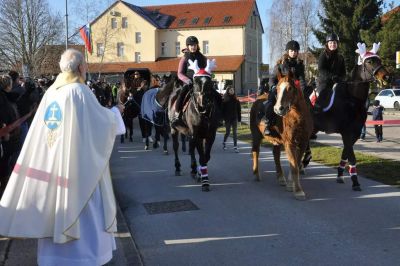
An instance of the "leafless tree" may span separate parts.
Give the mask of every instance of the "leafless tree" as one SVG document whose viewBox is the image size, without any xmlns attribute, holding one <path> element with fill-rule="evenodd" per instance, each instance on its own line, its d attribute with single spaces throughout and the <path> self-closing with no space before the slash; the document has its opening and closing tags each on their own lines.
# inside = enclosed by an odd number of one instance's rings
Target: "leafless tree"
<svg viewBox="0 0 400 266">
<path fill-rule="evenodd" d="M 73 27 L 75 28 L 74 41 L 77 43 L 82 43 L 79 33 L 79 29 L 84 25 L 91 22 L 96 18 L 100 16 L 102 12 L 108 8 L 114 1 L 108 0 L 98 0 L 94 6 L 93 4 L 93 0 L 74 0 L 72 3 L 72 9 L 75 14 L 77 18 Z M 115 37 L 120 35 L 116 34 L 119 32 L 120 28 L 115 29 L 111 29 L 111 16 L 109 11 L 103 14 L 105 21 L 105 23 L 101 25 L 97 32 L 98 33 L 96 36 L 92 35 L 93 53 L 97 53 L 96 48 L 97 50 L 96 44 L 99 43 L 103 44 L 103 53 L 99 54 L 100 60 L 100 64 L 102 64 L 107 53 L 111 51 L 111 50 L 115 51 L 116 48 L 114 44 L 116 43 Z M 98 74 L 98 78 L 100 78 L 102 72 L 101 67 Z"/>
<path fill-rule="evenodd" d="M 303 48 L 304 60 L 305 67 L 307 77 L 309 74 L 309 53 L 308 48 L 311 42 L 312 34 L 312 28 L 316 25 L 315 21 L 317 21 L 316 14 L 316 4 L 314 0 L 304 0 L 299 2 L 299 27 L 300 25 L 299 32 L 299 37 L 300 43 Z"/>
<path fill-rule="evenodd" d="M 316 4 L 317 0 L 274 0 L 269 15 L 270 19 L 270 23 L 268 31 L 268 37 L 270 49 L 270 62 L 273 64 L 279 59 L 285 49 L 285 45 L 288 41 L 293 40 L 299 41 L 301 50 L 299 51 L 306 53 L 310 44 L 312 35 L 311 29 L 314 25 L 316 10 Z"/>
<path fill-rule="evenodd" d="M 61 15 L 51 15 L 47 0 L 0 0 L 0 53 L 1 59 L 7 68 L 22 69 L 23 75 L 36 75 L 39 68 L 47 53 L 46 46 L 57 42 L 61 40 L 62 29 L 63 25 Z"/>
</svg>

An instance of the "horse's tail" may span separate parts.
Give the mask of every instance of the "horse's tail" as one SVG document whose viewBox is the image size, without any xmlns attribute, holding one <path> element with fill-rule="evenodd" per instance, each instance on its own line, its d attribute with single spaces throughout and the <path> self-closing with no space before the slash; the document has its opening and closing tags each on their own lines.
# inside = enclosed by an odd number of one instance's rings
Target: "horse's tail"
<svg viewBox="0 0 400 266">
<path fill-rule="evenodd" d="M 258 138 L 263 136 L 258 127 L 259 124 L 261 120 L 264 115 L 264 106 L 263 102 L 266 100 L 263 98 L 257 98 L 257 100 L 253 103 L 251 108 L 250 111 L 250 130 L 253 138 Z"/>
</svg>

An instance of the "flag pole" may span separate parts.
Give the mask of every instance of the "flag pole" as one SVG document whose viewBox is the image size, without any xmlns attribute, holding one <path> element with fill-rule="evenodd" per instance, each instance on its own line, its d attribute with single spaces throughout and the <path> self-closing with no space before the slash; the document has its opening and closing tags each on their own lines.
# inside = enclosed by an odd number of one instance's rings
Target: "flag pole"
<svg viewBox="0 0 400 266">
<path fill-rule="evenodd" d="M 65 0 L 65 17 L 66 31 L 65 46 L 67 50 L 68 48 L 68 2 L 67 4 L 68 0 Z"/>
</svg>

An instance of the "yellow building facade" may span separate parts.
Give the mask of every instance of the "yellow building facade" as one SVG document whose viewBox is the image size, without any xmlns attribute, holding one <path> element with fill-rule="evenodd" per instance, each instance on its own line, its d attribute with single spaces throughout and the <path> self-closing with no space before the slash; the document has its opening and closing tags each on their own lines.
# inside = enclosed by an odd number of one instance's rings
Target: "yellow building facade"
<svg viewBox="0 0 400 266">
<path fill-rule="evenodd" d="M 243 94 L 257 89 L 257 81 L 262 54 L 262 38 L 263 30 L 256 3 L 254 0 L 231 1 L 142 7 L 133 5 L 123 1 L 116 1 L 91 23 L 93 53 L 88 55 L 89 69 L 92 73 L 101 72 L 105 74 L 122 73 L 128 68 L 148 68 L 154 73 L 162 73 L 176 71 L 179 60 L 183 54 L 181 50 L 186 47 L 185 43 L 188 36 L 197 36 L 202 53 L 209 58 L 217 58 L 217 68 L 214 74 L 215 80 L 222 84 L 233 84 L 237 92 Z"/>
</svg>

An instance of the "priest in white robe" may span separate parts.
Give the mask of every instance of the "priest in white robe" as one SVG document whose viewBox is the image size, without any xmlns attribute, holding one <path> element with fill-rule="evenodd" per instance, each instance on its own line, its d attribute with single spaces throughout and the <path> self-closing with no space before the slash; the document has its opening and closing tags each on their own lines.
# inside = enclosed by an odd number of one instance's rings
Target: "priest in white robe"
<svg viewBox="0 0 400 266">
<path fill-rule="evenodd" d="M 0 235 L 9 237 L 26 238 L 38 238 L 38 265 L 45 265 L 103 265 L 112 259 L 112 251 L 116 248 L 113 234 L 116 230 L 116 205 L 110 175 L 109 162 L 116 135 L 126 133 L 121 116 L 122 107 L 113 107 L 111 110 L 101 106 L 94 95 L 84 82 L 87 66 L 82 53 L 73 49 L 67 49 L 61 57 L 60 64 L 61 72 L 52 86 L 48 89 L 39 106 L 8 184 L 0 203 Z"/>
</svg>

